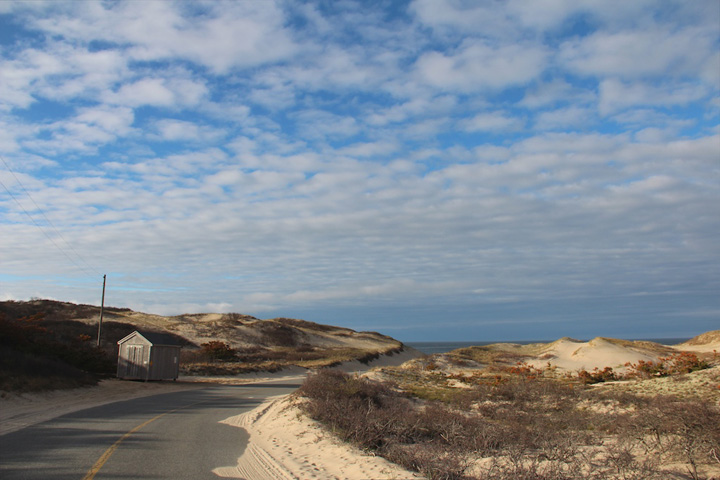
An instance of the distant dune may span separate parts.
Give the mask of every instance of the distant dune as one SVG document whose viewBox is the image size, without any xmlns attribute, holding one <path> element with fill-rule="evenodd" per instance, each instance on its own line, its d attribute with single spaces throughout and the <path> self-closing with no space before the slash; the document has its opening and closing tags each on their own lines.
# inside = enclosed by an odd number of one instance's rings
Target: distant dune
<svg viewBox="0 0 720 480">
<path fill-rule="evenodd" d="M 565 337 L 549 343 L 520 344 L 503 343 L 463 348 L 450 352 L 445 356 L 458 357 L 475 362 L 477 367 L 492 365 L 513 365 L 520 362 L 539 368 L 549 365 L 557 368 L 569 371 L 600 369 L 607 367 L 622 371 L 626 363 L 657 361 L 662 357 L 667 357 L 679 351 L 686 351 L 711 356 L 714 350 L 720 352 L 720 330 L 707 332 L 681 344 L 675 345 L 665 345 L 649 341 L 635 341 L 602 337 L 597 337 L 587 342 Z M 447 363 L 441 355 L 437 355 L 432 361 L 443 364 Z"/>
<path fill-rule="evenodd" d="M 714 350 L 720 352 L 720 330 L 714 330 L 699 335 L 685 342 L 675 346 L 675 348 L 681 350 L 710 352 Z"/>
</svg>

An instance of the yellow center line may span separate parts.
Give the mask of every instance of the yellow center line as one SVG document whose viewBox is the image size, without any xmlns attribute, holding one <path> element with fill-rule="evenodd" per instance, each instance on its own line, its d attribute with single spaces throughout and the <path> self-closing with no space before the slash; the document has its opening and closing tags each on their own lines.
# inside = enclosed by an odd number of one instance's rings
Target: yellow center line
<svg viewBox="0 0 720 480">
<path fill-rule="evenodd" d="M 182 409 L 207 402 L 208 400 L 198 402 L 180 407 L 158 415 L 138 425 L 123 435 L 110 447 L 104 452 L 87 473 L 82 480 L 93 480 L 96 475 L 119 447 L 122 442 L 133 434 L 154 421 L 164 416 Z"/>
</svg>

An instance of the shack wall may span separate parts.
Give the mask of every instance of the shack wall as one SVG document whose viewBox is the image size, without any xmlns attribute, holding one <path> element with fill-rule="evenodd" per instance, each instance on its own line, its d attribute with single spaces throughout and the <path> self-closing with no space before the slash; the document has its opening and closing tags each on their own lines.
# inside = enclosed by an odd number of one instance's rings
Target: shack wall
<svg viewBox="0 0 720 480">
<path fill-rule="evenodd" d="M 122 344 L 119 349 L 117 377 L 127 379 L 139 379 L 146 380 L 148 379 L 152 346 L 149 342 L 142 337 L 136 335 Z"/>
<path fill-rule="evenodd" d="M 177 379 L 179 374 L 179 365 L 180 347 L 174 346 L 156 345 L 152 347 L 150 354 L 150 366 L 148 378 L 150 380 Z"/>
</svg>

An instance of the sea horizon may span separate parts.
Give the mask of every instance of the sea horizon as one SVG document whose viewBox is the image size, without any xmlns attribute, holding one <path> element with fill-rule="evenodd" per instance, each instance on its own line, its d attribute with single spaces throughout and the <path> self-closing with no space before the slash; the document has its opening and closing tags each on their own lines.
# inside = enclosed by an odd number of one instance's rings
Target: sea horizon
<svg viewBox="0 0 720 480">
<path fill-rule="evenodd" d="M 432 354 L 445 353 L 460 348 L 464 348 L 474 346 L 481 346 L 499 343 L 511 343 L 524 345 L 536 343 L 550 343 L 557 340 L 549 340 L 504 340 L 482 341 L 463 341 L 407 342 L 402 342 L 406 345 L 428 355 Z M 666 345 L 675 345 L 687 341 L 693 337 L 671 337 L 669 338 L 652 338 L 622 339 L 630 341 L 649 341 Z M 584 342 L 592 339 L 577 339 Z"/>
</svg>

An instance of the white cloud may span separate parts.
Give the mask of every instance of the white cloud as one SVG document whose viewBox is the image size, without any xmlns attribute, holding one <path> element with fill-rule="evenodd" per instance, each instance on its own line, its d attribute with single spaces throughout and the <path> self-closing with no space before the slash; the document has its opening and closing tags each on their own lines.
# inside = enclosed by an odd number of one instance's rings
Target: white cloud
<svg viewBox="0 0 720 480">
<path fill-rule="evenodd" d="M 593 109 L 574 106 L 572 107 L 564 108 L 543 112 L 537 115 L 535 122 L 535 128 L 541 130 L 586 130 L 596 122 L 595 113 Z"/>
<path fill-rule="evenodd" d="M 16 67 L 12 62 L 7 61 L 0 63 L 0 110 L 10 110 L 16 107 L 26 108 L 35 101 L 30 93 L 28 87 L 32 79 L 26 72 Z"/>
<path fill-rule="evenodd" d="M 104 2 L 15 4 L 10 15 L 17 26 L 0 55 L 0 152 L 68 241 L 97 269 L 113 277 L 112 303 L 167 313 L 250 308 L 329 317 L 340 308 L 366 309 L 387 310 L 388 324 L 420 316 L 460 314 L 459 325 L 484 315 L 496 319 L 497 308 L 513 300 L 514 317 L 500 316 L 498 321 L 535 323 L 538 301 L 556 313 L 574 301 L 583 314 L 611 308 L 600 297 L 616 300 L 638 293 L 681 292 L 680 298 L 717 311 L 701 292 L 717 290 L 717 158 L 719 149 L 716 15 L 713 2 L 526 2 L 419 1 L 368 10 L 363 3 L 209 2 Z M 96 301 L 84 273 L 63 256 L 10 198 L 0 198 L 0 252 L 4 252 L 1 293 Z M 0 178 L 18 193 L 13 177 L 0 167 Z M 650 300 L 636 309 L 657 312 Z"/>
<path fill-rule="evenodd" d="M 37 129 L 48 134 L 50 138 L 44 139 L 25 138 L 20 142 L 23 146 L 37 152 L 48 152 L 54 154 L 71 151 L 94 152 L 98 147 L 112 142 L 121 137 L 129 135 L 133 132 L 132 126 L 134 119 L 133 111 L 128 108 L 120 107 L 99 106 L 101 107 L 81 108 L 74 117 L 44 125 Z"/>
<path fill-rule="evenodd" d="M 676 130 L 681 128 L 690 127 L 696 122 L 691 119 L 678 118 L 667 114 L 657 110 L 645 108 L 637 108 L 620 113 L 612 117 L 614 121 L 634 127 L 641 127 L 650 125 L 655 126 L 665 126 Z"/>
<path fill-rule="evenodd" d="M 399 145 L 395 142 L 383 141 L 378 142 L 366 142 L 349 145 L 338 150 L 338 153 L 353 157 L 362 157 L 385 156 L 395 152 L 399 149 Z"/>
<path fill-rule="evenodd" d="M 134 120 L 134 114 L 131 109 L 123 107 L 111 107 L 101 106 L 99 107 L 81 109 L 75 119 L 78 122 L 92 125 L 96 125 L 106 131 L 111 132 L 119 136 L 127 135 L 131 130 L 131 126 Z"/>
<path fill-rule="evenodd" d="M 122 85 L 118 91 L 111 95 L 108 95 L 108 99 L 113 103 L 128 105 L 135 107 L 144 105 L 163 106 L 167 107 L 174 104 L 175 97 L 172 91 L 165 85 L 165 80 L 158 78 L 145 78 L 130 84 Z"/>
<path fill-rule="evenodd" d="M 487 131 L 491 132 L 496 131 L 514 131 L 522 129 L 524 125 L 523 119 L 501 112 L 492 112 L 488 113 L 482 113 L 477 115 L 472 118 L 466 119 L 459 122 L 462 129 L 470 132 Z"/>
<path fill-rule="evenodd" d="M 186 79 L 175 79 L 152 77 L 140 79 L 132 83 L 125 83 L 116 92 L 108 92 L 105 96 L 109 103 L 134 107 L 145 106 L 152 106 L 174 108 L 193 106 L 197 105 L 207 94 L 207 89 L 204 84 Z"/>
<path fill-rule="evenodd" d="M 342 116 L 330 112 L 319 110 L 305 110 L 293 115 L 296 127 L 301 137 L 306 139 L 317 140 L 324 140 L 328 138 L 341 138 L 352 137 L 360 131 L 360 127 L 355 119 L 349 116 Z"/>
<path fill-rule="evenodd" d="M 165 60 L 176 58 L 189 60 L 205 66 L 219 73 L 225 73 L 234 68 L 245 68 L 289 58 L 297 50 L 283 25 L 284 14 L 273 1 L 262 2 L 220 3 L 199 5 L 151 0 L 143 3 L 141 8 L 131 2 L 107 4 L 97 2 L 78 4 L 64 4 L 67 11 L 36 20 L 35 25 L 45 30 L 72 40 L 103 40 L 125 46 L 130 57 L 136 60 L 148 61 Z M 198 9 L 204 10 L 202 17 L 195 15 Z"/>
<path fill-rule="evenodd" d="M 523 106 L 533 109 L 552 106 L 561 103 L 585 104 L 594 101 L 596 96 L 595 92 L 588 89 L 584 89 L 574 86 L 562 79 L 555 79 L 549 82 L 542 82 L 527 90 L 524 97 L 519 103 Z"/>
<path fill-rule="evenodd" d="M 631 30 L 616 32 L 597 32 L 588 37 L 569 41 L 563 44 L 559 52 L 559 58 L 570 70 L 587 75 L 619 77 L 623 79 L 645 78 L 649 76 L 660 76 L 684 78 L 697 76 L 700 71 L 716 53 L 716 43 L 717 33 L 703 28 L 688 28 L 672 31 L 667 27 L 661 27 L 641 31 Z"/>
<path fill-rule="evenodd" d="M 158 138 L 164 141 L 179 141 L 183 142 L 202 141 L 214 142 L 219 140 L 225 136 L 225 130 L 219 129 L 187 121 L 168 119 L 163 119 L 153 123 L 153 127 L 156 129 Z"/>
<path fill-rule="evenodd" d="M 0 109 L 3 104 L 16 107 L 27 108 L 39 98 L 49 99 L 59 101 L 70 99 L 80 95 L 87 99 L 94 98 L 117 82 L 122 81 L 127 73 L 126 59 L 120 52 L 112 51 L 91 52 L 86 47 L 70 45 L 59 42 L 44 51 L 34 48 L 27 48 L 16 53 L 14 60 L 4 60 L 0 69 Z"/>
<path fill-rule="evenodd" d="M 366 121 L 372 125 L 377 126 L 383 126 L 415 119 L 428 117 L 452 115 L 457 107 L 457 97 L 450 95 L 441 95 L 430 98 L 415 96 L 405 102 L 385 108 L 375 109 L 368 117 Z"/>
<path fill-rule="evenodd" d="M 200 303 L 182 302 L 176 305 L 159 304 L 150 302 L 136 303 L 128 307 L 136 311 L 153 312 L 158 315 L 165 315 L 169 316 L 176 315 L 180 312 L 190 314 L 213 313 L 226 313 L 235 307 L 233 304 L 225 302 L 209 303 Z"/>
<path fill-rule="evenodd" d="M 464 92 L 482 91 L 488 89 L 500 89 L 527 83 L 538 76 L 546 66 L 547 51 L 543 47 L 532 44 L 527 45 L 513 44 L 497 46 L 478 40 L 466 40 L 455 53 L 449 54 L 434 51 L 423 54 L 418 60 L 415 66 L 420 79 L 429 85 L 444 90 L 458 90 Z"/>
<path fill-rule="evenodd" d="M 497 9 L 493 4 L 478 2 L 452 1 L 414 0 L 410 6 L 410 11 L 414 13 L 422 24 L 430 26 L 440 35 L 452 35 L 459 32 L 475 34 L 479 32 L 494 37 L 512 36 L 516 31 L 512 22 L 504 9 Z"/>
<path fill-rule="evenodd" d="M 18 124 L 18 122 L 13 121 L 12 117 L 6 117 L 0 114 L 0 152 L 4 152 L 5 155 L 11 152 L 16 152 L 20 147 L 19 142 L 19 138 L 32 134 L 34 130 L 32 126 Z"/>
<path fill-rule="evenodd" d="M 707 95 L 708 91 L 706 87 L 694 83 L 653 85 L 644 83 L 625 83 L 616 79 L 608 79 L 602 81 L 599 86 L 599 113 L 603 115 L 609 115 L 627 108 L 635 106 L 682 106 L 701 99 Z"/>
<path fill-rule="evenodd" d="M 27 50 L 22 53 L 21 58 L 14 60 L 4 60 L 0 69 L 0 100 L 5 110 L 14 107 L 27 107 L 35 101 L 31 93 L 34 89 L 32 85 L 43 78 L 63 73 L 66 69 L 61 60 L 49 53 L 36 50 Z"/>
</svg>

